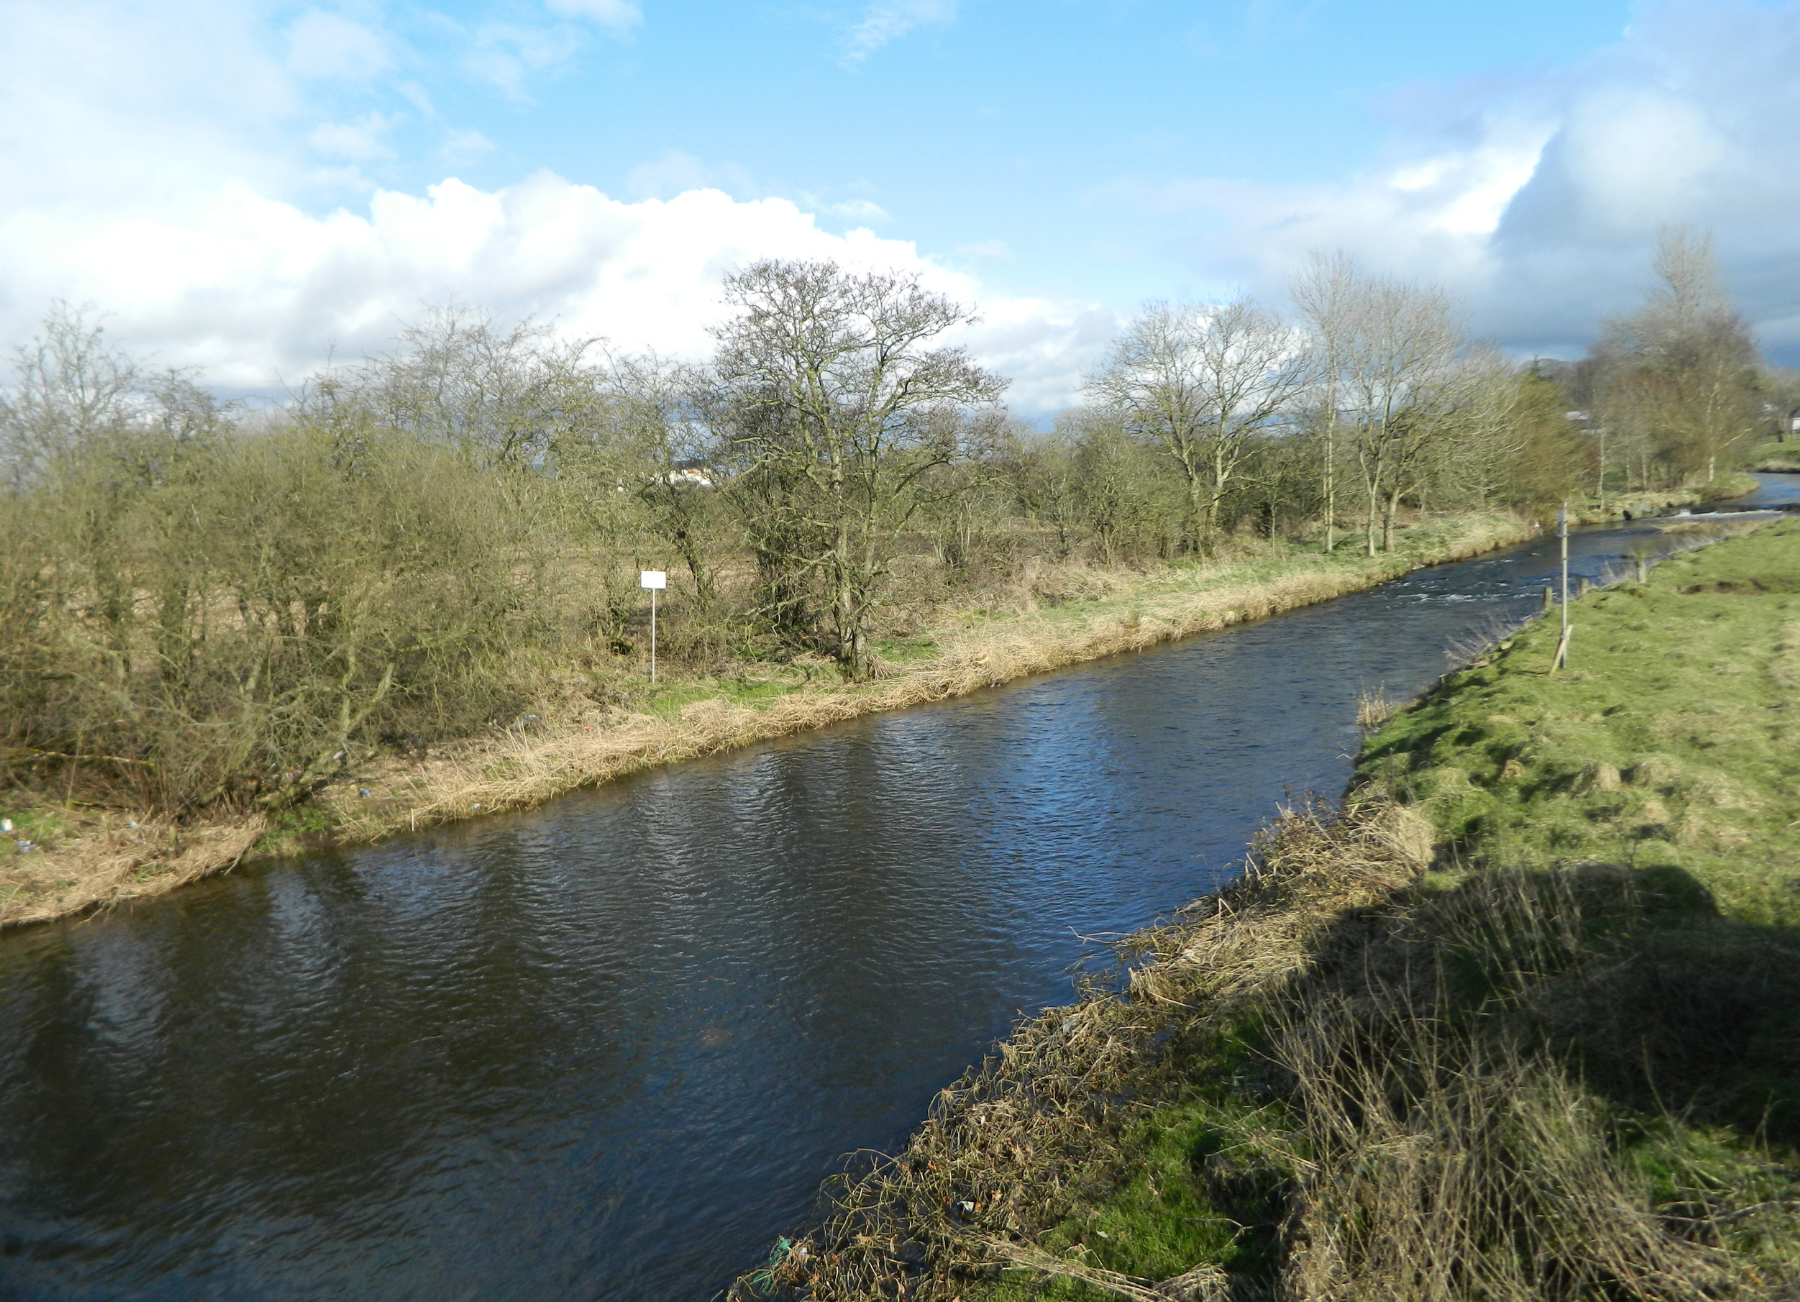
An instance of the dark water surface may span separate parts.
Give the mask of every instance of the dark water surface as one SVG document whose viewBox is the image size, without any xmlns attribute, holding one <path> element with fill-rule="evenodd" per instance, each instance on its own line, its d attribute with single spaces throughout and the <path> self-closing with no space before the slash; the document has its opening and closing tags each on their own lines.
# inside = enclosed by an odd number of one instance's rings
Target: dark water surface
<svg viewBox="0 0 1800 1302">
<path fill-rule="evenodd" d="M 1530 613 L 1556 557 L 1552 538 L 1261 623 L 899 714 L 876 717 L 569 796 L 530 814 L 495 817 L 365 849 L 246 869 L 116 915 L 0 935 L 0 1298 L 706 1299 L 808 1214 L 820 1182 L 850 1149 L 897 1145 L 940 1089 L 1024 1012 L 1065 999 L 1083 937 L 1133 928 L 1221 883 L 1286 791 L 1337 794 L 1347 777 L 1360 689 L 1414 693 L 1446 670 L 1446 650 Z M 1605 529 L 1574 538 L 1575 572 L 1593 574 L 1648 533 Z"/>
</svg>

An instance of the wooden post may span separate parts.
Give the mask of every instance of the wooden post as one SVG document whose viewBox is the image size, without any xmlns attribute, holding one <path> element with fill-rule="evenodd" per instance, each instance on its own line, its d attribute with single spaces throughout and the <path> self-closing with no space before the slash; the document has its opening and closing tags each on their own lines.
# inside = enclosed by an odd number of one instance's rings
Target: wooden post
<svg viewBox="0 0 1800 1302">
<path fill-rule="evenodd" d="M 1561 630 L 1553 670 L 1559 670 L 1566 667 L 1570 630 L 1569 618 L 1568 533 L 1567 508 L 1566 503 L 1559 509 L 1558 523 L 1561 557 Z"/>
<path fill-rule="evenodd" d="M 1607 464 L 1606 449 L 1606 440 L 1607 430 L 1603 424 L 1597 430 L 1599 440 L 1600 462 L 1598 481 L 1599 512 L 1604 516 L 1606 512 L 1605 477 Z"/>
<path fill-rule="evenodd" d="M 1590 580 L 1584 576 L 1578 579 L 1577 600 L 1585 599 L 1589 592 L 1591 587 Z"/>
<path fill-rule="evenodd" d="M 1554 593 L 1553 589 L 1550 585 L 1546 585 L 1543 590 L 1542 609 L 1545 614 L 1549 613 L 1553 606 L 1554 602 Z"/>
<path fill-rule="evenodd" d="M 1646 559 L 1640 556 L 1636 560 L 1637 582 L 1641 585 L 1647 582 L 1647 564 Z"/>
<path fill-rule="evenodd" d="M 1566 635 L 1568 620 L 1569 587 L 1568 574 L 1568 536 L 1566 503 L 1559 509 L 1558 520 L 1558 533 L 1560 545 L 1560 574 L 1561 622 Z"/>
</svg>

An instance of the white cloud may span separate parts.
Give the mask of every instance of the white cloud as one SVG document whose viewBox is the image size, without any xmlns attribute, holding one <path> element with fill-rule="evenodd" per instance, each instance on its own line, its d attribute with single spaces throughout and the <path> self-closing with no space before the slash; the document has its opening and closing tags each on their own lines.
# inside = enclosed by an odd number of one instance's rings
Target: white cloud
<svg viewBox="0 0 1800 1302">
<path fill-rule="evenodd" d="M 623 201 L 543 172 L 517 185 L 488 192 L 449 178 L 422 196 L 380 190 L 364 214 L 340 210 L 320 218 L 237 185 L 224 186 L 180 219 L 92 217 L 75 225 L 43 214 L 16 214 L 0 222 L 0 248 L 32 249 L 30 262 L 8 267 L 10 319 L 0 320 L 8 337 L 22 338 L 51 297 L 97 302 L 112 314 L 109 330 L 129 346 L 155 351 L 163 362 L 201 366 L 215 383 L 238 389 L 268 389 L 281 374 L 291 382 L 318 364 L 334 341 L 346 353 L 383 346 L 400 321 L 416 318 L 425 305 L 454 301 L 485 306 L 504 316 L 555 317 L 571 335 L 601 335 L 621 346 L 698 357 L 710 351 L 707 326 L 720 318 L 719 280 L 727 271 L 760 257 L 831 259 L 851 268 L 890 268 L 919 273 L 930 286 L 981 309 L 985 320 L 963 337 L 986 361 L 1015 380 L 1013 400 L 1022 411 L 1039 412 L 1068 402 L 1079 372 L 1111 333 L 1111 318 L 1091 305 L 986 296 L 978 282 L 924 258 L 910 242 L 879 238 L 866 230 L 832 235 L 787 199 L 735 200 L 718 190 L 691 190 L 666 200 Z"/>
<path fill-rule="evenodd" d="M 642 22 L 642 13 L 638 5 L 630 0 L 548 0 L 547 8 L 552 12 L 565 17 L 585 18 L 618 31 L 626 31 Z"/>
<path fill-rule="evenodd" d="M 1643 6 L 1621 42 L 1566 70 L 1519 70 L 1429 92 L 1431 101 L 1399 118 L 1387 164 L 1333 184 L 1281 185 L 1206 179 L 1160 184 L 1121 182 L 1095 192 L 1096 203 L 1140 203 L 1165 232 L 1176 255 L 1212 283 L 1246 282 L 1273 294 L 1310 249 L 1342 247 L 1385 269 L 1440 278 L 1470 297 L 1476 327 L 1524 351 L 1576 352 L 1592 337 L 1600 318 L 1633 302 L 1647 279 L 1648 253 L 1659 227 L 1681 223 L 1712 229 L 1737 297 L 1772 347 L 1800 350 L 1800 191 L 1800 15 L 1800 2 L 1682 1 Z"/>
<path fill-rule="evenodd" d="M 959 0 L 875 0 L 866 10 L 863 18 L 846 34 L 844 60 L 849 63 L 859 62 L 892 41 L 923 25 L 951 23 L 956 18 Z"/>
<path fill-rule="evenodd" d="M 234 6 L 214 0 L 172 0 L 153 6 L 119 6 L 104 0 L 6 5 L 0 61 L 0 210 L 31 204 L 109 203 L 121 208 L 175 201 L 230 174 L 264 185 L 291 173 L 292 162 L 266 140 L 300 105 L 292 76 L 252 6 Z"/>
<path fill-rule="evenodd" d="M 310 9 L 293 23 L 287 31 L 289 68 L 302 77 L 365 80 L 388 68 L 392 61 L 383 39 L 365 26 L 337 15 Z"/>
<path fill-rule="evenodd" d="M 358 168 L 386 156 L 399 121 L 436 122 L 423 90 L 399 105 L 358 103 L 358 78 L 400 52 L 369 29 L 316 9 L 278 28 L 256 7 L 215 0 L 168 0 L 154 11 L 105 0 L 31 0 L 8 11 L 13 22 L 0 46 L 0 346 L 29 337 L 53 298 L 97 304 L 120 342 L 169 364 L 198 365 L 220 386 L 261 391 L 310 372 L 334 342 L 347 354 L 384 345 L 399 322 L 453 299 L 512 316 L 558 317 L 570 332 L 604 334 L 621 346 L 704 356 L 723 272 L 757 257 L 811 257 L 913 270 L 958 299 L 979 303 L 988 321 L 966 336 L 988 362 L 1016 379 L 1012 401 L 1032 412 L 1064 402 L 1091 346 L 1092 305 L 1005 298 L 924 256 L 912 244 L 860 230 L 834 235 L 793 201 L 763 197 L 743 169 L 670 150 L 637 170 L 624 200 L 545 174 L 493 191 L 448 178 L 424 194 L 372 189 Z M 574 28 L 470 28 L 433 18 L 441 42 L 469 51 L 487 77 L 521 94 L 581 36 Z M 486 135 L 437 123 L 436 145 L 451 170 L 495 151 Z M 880 210 L 853 189 L 846 201 L 808 205 L 831 220 L 877 221 Z M 328 213 L 307 207 L 327 185 L 331 194 L 370 196 Z"/>
</svg>

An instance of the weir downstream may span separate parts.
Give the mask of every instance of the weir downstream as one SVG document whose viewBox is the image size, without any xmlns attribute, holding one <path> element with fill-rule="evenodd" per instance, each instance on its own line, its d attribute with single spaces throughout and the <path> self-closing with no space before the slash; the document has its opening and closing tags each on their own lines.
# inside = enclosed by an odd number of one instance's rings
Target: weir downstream
<svg viewBox="0 0 1800 1302">
<path fill-rule="evenodd" d="M 1356 747 L 1358 694 L 1413 695 L 1443 673 L 1457 650 L 1535 612 L 1558 558 L 1552 537 L 1257 623 L 621 781 L 530 812 L 451 826 L 369 848 L 247 867 L 132 910 L 0 935 L 0 1298 L 664 1299 L 709 1297 L 808 1215 L 820 1183 L 852 1149 L 895 1147 L 945 1085 L 1023 1013 L 1070 997 L 1068 968 L 1101 937 L 1132 929 L 1227 880 L 1251 835 L 1285 797 L 1341 791 Z M 1576 533 L 1571 573 L 1588 577 L 1683 540 L 1641 524 Z M 1800 501 L 1796 477 L 1764 476 L 1763 502 Z"/>
</svg>

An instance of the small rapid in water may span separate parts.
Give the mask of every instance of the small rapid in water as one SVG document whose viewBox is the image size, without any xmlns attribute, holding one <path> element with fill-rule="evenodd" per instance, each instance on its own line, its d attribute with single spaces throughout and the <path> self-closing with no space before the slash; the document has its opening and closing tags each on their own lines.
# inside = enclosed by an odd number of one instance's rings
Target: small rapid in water
<svg viewBox="0 0 1800 1302">
<path fill-rule="evenodd" d="M 1266 621 L 908 711 L 860 720 L 567 796 L 539 810 L 469 822 L 367 848 L 245 868 L 124 912 L 0 935 L 0 1299 L 706 1299 L 808 1216 L 821 1183 L 856 1148 L 893 1149 L 930 1101 L 1021 1014 L 1070 997 L 1068 970 L 1098 936 L 1130 930 L 1211 890 L 1235 873 L 1249 837 L 1285 797 L 1341 791 L 1351 768 L 1359 693 L 1416 694 L 1482 641 L 1534 612 L 1558 560 L 1555 538 L 1545 538 Z M 1572 573 L 1590 577 L 1671 539 L 1639 524 L 1574 534 Z M 1763 505 L 1800 501 L 1800 477 L 1764 476 Z"/>
</svg>

